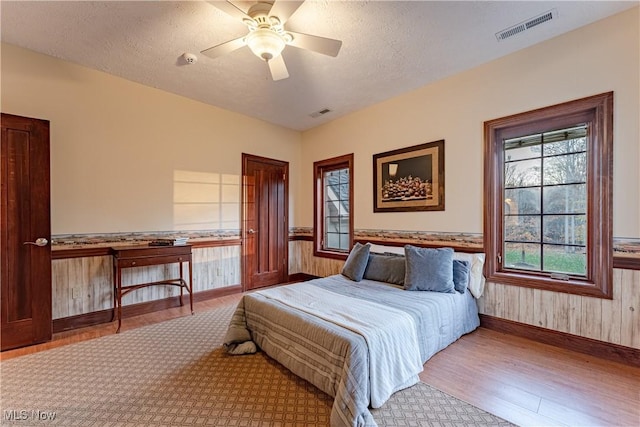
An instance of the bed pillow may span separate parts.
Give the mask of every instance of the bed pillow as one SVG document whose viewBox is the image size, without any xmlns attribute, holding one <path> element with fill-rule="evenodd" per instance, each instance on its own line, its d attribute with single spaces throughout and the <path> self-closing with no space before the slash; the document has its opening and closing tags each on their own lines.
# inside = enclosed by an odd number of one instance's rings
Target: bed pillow
<svg viewBox="0 0 640 427">
<path fill-rule="evenodd" d="M 476 298 L 480 298 L 483 293 L 485 283 L 485 279 L 483 275 L 483 268 L 485 260 L 485 253 L 474 253 L 454 252 L 454 259 L 469 261 L 470 265 L 470 277 L 468 287 L 471 294 Z"/>
<path fill-rule="evenodd" d="M 362 280 L 369 259 L 370 245 L 363 245 L 358 242 L 353 247 L 342 269 L 341 274 L 350 279 L 357 282 Z"/>
<path fill-rule="evenodd" d="M 421 248 L 410 245 L 405 245 L 406 270 L 404 284 L 404 289 L 415 291 L 432 291 L 446 293 L 454 293 L 455 291 L 453 280 L 453 249 L 449 248 L 440 248 L 436 249 L 426 248 Z"/>
<path fill-rule="evenodd" d="M 464 294 L 468 286 L 469 281 L 470 277 L 470 264 L 468 261 L 464 261 L 456 259 L 453 259 L 453 274 L 454 290 L 460 293 Z"/>
<path fill-rule="evenodd" d="M 374 280 L 384 282 L 400 285 L 404 285 L 405 269 L 405 257 L 397 254 L 380 254 L 370 253 L 368 263 L 364 272 L 364 279 Z"/>
</svg>

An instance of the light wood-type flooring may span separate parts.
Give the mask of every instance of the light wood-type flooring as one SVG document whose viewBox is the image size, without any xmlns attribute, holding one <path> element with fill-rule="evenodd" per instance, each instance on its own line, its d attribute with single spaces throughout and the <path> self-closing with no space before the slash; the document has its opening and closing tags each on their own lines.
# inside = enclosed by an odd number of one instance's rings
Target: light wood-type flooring
<svg viewBox="0 0 640 427">
<path fill-rule="evenodd" d="M 640 426 L 640 368 L 635 368 L 482 328 L 470 333 L 429 359 L 420 377 L 423 381 L 443 391 L 521 426 Z M 56 334 L 51 342 L 0 353 L 0 359 L 4 360 L 106 335 L 115 333 L 115 322 Z M 188 306 L 169 309 L 123 320 L 122 331 L 135 328 L 189 314 Z M 195 311 L 202 311 L 238 301 L 240 294 L 195 303 Z"/>
</svg>

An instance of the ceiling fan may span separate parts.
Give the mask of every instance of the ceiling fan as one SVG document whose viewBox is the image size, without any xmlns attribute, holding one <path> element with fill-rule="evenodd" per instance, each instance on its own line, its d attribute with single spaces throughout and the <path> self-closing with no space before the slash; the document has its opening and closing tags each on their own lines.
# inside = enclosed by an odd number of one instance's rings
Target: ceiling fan
<svg viewBox="0 0 640 427">
<path fill-rule="evenodd" d="M 289 74 L 281 52 L 287 45 L 316 52 L 335 57 L 341 48 L 342 41 L 301 33 L 286 31 L 283 26 L 305 1 L 276 0 L 273 4 L 266 2 L 258 2 L 250 7 L 247 13 L 242 10 L 229 1 L 215 1 L 209 2 L 231 16 L 242 21 L 248 28 L 249 32 L 244 36 L 206 49 L 200 52 L 212 59 L 234 51 L 247 45 L 255 55 L 267 62 L 274 81 L 288 78 Z"/>
</svg>

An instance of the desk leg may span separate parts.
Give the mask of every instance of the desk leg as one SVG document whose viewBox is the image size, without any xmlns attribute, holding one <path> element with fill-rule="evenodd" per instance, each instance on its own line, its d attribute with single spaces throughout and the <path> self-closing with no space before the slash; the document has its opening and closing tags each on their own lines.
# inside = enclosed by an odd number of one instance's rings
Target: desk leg
<svg viewBox="0 0 640 427">
<path fill-rule="evenodd" d="M 119 333 L 121 328 L 122 312 L 122 282 L 121 271 L 118 267 L 117 271 L 116 280 L 117 309 L 118 326 L 116 332 Z"/>
<path fill-rule="evenodd" d="M 183 297 L 183 292 L 184 288 L 186 285 L 186 283 L 183 278 L 183 262 L 179 262 L 180 284 L 180 306 L 184 306 Z"/>
<path fill-rule="evenodd" d="M 194 314 L 193 305 L 193 298 L 192 277 L 192 262 L 190 261 L 188 262 L 189 276 L 189 292 L 190 306 L 192 316 Z"/>
<path fill-rule="evenodd" d="M 115 321 L 116 317 L 117 306 L 117 281 L 118 269 L 114 260 L 113 267 L 113 309 L 111 322 Z"/>
</svg>

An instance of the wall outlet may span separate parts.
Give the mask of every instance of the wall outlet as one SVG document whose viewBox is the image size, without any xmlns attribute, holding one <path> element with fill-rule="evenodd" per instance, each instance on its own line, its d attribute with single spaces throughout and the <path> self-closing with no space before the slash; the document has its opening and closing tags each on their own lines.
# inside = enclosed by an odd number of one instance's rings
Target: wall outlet
<svg viewBox="0 0 640 427">
<path fill-rule="evenodd" d="M 72 299 L 77 299 L 81 297 L 81 293 L 79 288 L 75 287 L 73 288 L 72 289 Z"/>
<path fill-rule="evenodd" d="M 217 267 L 216 270 L 216 276 L 221 276 L 222 274 L 222 269 L 219 267 Z"/>
</svg>

